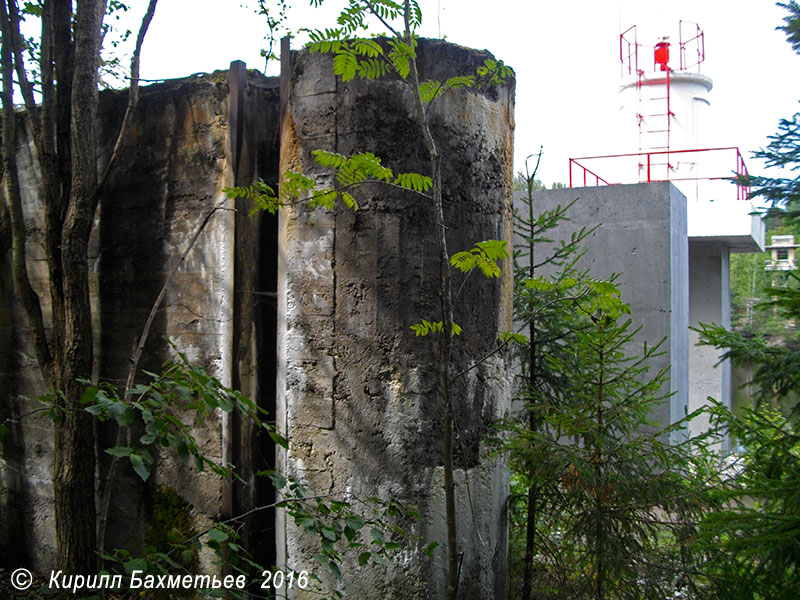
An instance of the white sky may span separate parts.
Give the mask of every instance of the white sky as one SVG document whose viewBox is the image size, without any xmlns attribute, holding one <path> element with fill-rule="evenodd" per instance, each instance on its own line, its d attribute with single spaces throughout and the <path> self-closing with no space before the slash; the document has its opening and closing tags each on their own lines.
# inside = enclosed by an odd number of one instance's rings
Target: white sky
<svg viewBox="0 0 800 600">
<path fill-rule="evenodd" d="M 793 53 L 782 32 L 776 30 L 786 12 L 769 0 L 544 0 L 534 1 L 494 0 L 421 0 L 424 17 L 423 35 L 438 37 L 440 33 L 454 43 L 489 50 L 515 69 L 517 78 L 515 152 L 515 170 L 523 169 L 525 157 L 544 146 L 544 157 L 539 175 L 544 182 L 568 181 L 568 158 L 639 151 L 635 148 L 620 147 L 618 125 L 620 72 L 619 32 L 636 23 L 640 43 L 651 44 L 666 34 L 676 43 L 679 19 L 698 22 L 705 32 L 706 60 L 700 71 L 714 80 L 708 122 L 704 124 L 714 146 L 740 146 L 751 173 L 763 172 L 749 152 L 767 144 L 767 136 L 776 131 L 778 120 L 800 110 L 800 57 Z M 180 77 L 197 72 L 227 68 L 232 59 L 244 60 L 250 68 L 264 69 L 264 61 L 259 55 L 265 32 L 264 21 L 238 0 L 161 0 L 143 50 L 141 77 L 152 79 Z M 339 1 L 327 0 L 327 17 L 307 8 L 308 0 L 296 0 L 289 14 L 291 28 L 331 25 Z M 135 0 L 132 18 L 138 18 L 147 1 Z"/>
</svg>

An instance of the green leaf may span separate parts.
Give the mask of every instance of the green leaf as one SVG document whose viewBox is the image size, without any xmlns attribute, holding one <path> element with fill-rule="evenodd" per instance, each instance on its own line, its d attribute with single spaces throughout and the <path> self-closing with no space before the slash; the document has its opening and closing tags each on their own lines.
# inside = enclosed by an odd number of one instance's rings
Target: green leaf
<svg viewBox="0 0 800 600">
<path fill-rule="evenodd" d="M 424 319 L 419 323 L 413 324 L 409 327 L 414 331 L 416 336 L 423 337 L 433 333 L 441 333 L 444 329 L 443 321 L 430 322 Z M 452 335 L 460 335 L 463 329 L 456 323 L 452 322 Z"/>
<path fill-rule="evenodd" d="M 432 178 L 416 173 L 401 173 L 396 176 L 394 183 L 406 189 L 412 190 L 420 193 L 428 191 L 432 187 L 433 183 Z"/>
<path fill-rule="evenodd" d="M 512 342 L 522 345 L 528 345 L 529 339 L 524 335 L 519 333 L 515 333 L 510 331 L 506 331 L 500 334 L 499 339 L 503 341 Z"/>
<path fill-rule="evenodd" d="M 455 253 L 450 260 L 451 265 L 462 272 L 467 273 L 477 268 L 488 278 L 499 277 L 501 274 L 501 270 L 496 262 L 509 256 L 506 247 L 506 242 L 502 240 L 486 240 L 488 241 L 478 242 L 471 250 Z"/>
<path fill-rule="evenodd" d="M 420 83 L 419 92 L 423 103 L 428 104 L 437 98 L 444 90 L 442 83 L 438 81 L 427 80 Z"/>
<path fill-rule="evenodd" d="M 334 74 L 341 76 L 342 80 L 346 82 L 353 79 L 356 75 L 358 68 L 358 62 L 355 54 L 346 49 L 343 49 L 334 56 L 333 65 Z"/>
<path fill-rule="evenodd" d="M 386 543 L 383 531 L 379 529 L 373 528 L 370 532 L 375 544 L 383 545 Z"/>
<path fill-rule="evenodd" d="M 423 550 L 423 551 L 427 556 L 432 557 L 433 557 L 434 550 L 439 546 L 438 542 L 434 541 L 428 544 Z"/>
<path fill-rule="evenodd" d="M 286 478 L 282 474 L 274 470 L 267 473 L 274 485 L 277 490 L 281 490 L 286 487 L 288 482 Z"/>
<path fill-rule="evenodd" d="M 133 452 L 133 448 L 129 447 L 111 447 L 113 448 L 106 449 L 105 452 L 111 455 L 119 457 L 124 457 L 129 456 Z"/>
<path fill-rule="evenodd" d="M 309 204 L 310 206 L 315 207 L 320 206 L 332 211 L 335 206 L 335 201 L 338 196 L 338 192 L 335 190 L 330 188 L 317 191 L 313 196 Z"/>
<path fill-rule="evenodd" d="M 268 428 L 268 433 L 273 442 L 282 447 L 288 450 L 288 439 L 280 434 L 272 428 Z"/>
<path fill-rule="evenodd" d="M 202 472 L 204 469 L 204 462 L 201 457 L 197 454 L 192 454 L 192 457 L 194 461 L 197 470 Z"/>
<path fill-rule="evenodd" d="M 150 473 L 150 464 L 147 463 L 142 455 L 131 453 L 129 459 L 134 470 L 144 482 L 148 480 Z"/>
<path fill-rule="evenodd" d="M 547 280 L 543 276 L 532 278 L 527 278 L 522 281 L 524 287 L 529 290 L 540 292 L 548 292 L 556 289 L 556 284 Z"/>
<path fill-rule="evenodd" d="M 334 576 L 338 579 L 341 579 L 342 575 L 340 568 L 337 563 L 332 560 L 331 559 L 328 563 L 328 565 L 329 569 Z"/>
<path fill-rule="evenodd" d="M 364 566 L 368 563 L 371 556 L 371 552 L 362 552 L 359 556 L 358 558 L 358 562 L 359 566 Z"/>
<path fill-rule="evenodd" d="M 383 48 L 375 40 L 369 39 L 358 39 L 353 42 L 353 48 L 358 54 L 370 57 L 376 57 L 383 54 Z"/>
<path fill-rule="evenodd" d="M 184 568 L 180 564 L 176 562 L 168 555 L 162 552 L 154 553 L 156 557 L 165 562 L 174 568 L 179 569 Z"/>
<path fill-rule="evenodd" d="M 135 558 L 125 562 L 123 565 L 126 573 L 131 574 L 135 570 L 146 572 L 147 570 L 148 564 L 146 560 L 142 558 Z"/>
<path fill-rule="evenodd" d="M 358 210 L 358 205 L 353 196 L 346 192 L 342 192 L 341 195 L 343 201 L 346 207 L 354 211 Z"/>
<path fill-rule="evenodd" d="M 95 402 L 99 389 L 95 386 L 90 386 L 85 388 L 82 394 L 80 401 L 81 404 L 91 404 Z"/>
<path fill-rule="evenodd" d="M 346 525 L 353 529 L 355 531 L 359 530 L 365 525 L 366 521 L 361 517 L 357 515 L 351 515 L 345 518 Z"/>
<path fill-rule="evenodd" d="M 214 540 L 221 543 L 228 539 L 228 534 L 221 530 L 216 528 L 211 528 L 208 532 L 209 537 Z"/>
</svg>

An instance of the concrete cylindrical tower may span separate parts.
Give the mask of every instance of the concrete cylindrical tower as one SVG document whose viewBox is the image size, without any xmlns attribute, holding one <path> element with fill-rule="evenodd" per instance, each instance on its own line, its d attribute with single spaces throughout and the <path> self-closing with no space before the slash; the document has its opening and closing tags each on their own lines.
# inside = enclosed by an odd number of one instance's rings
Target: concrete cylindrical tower
<svg viewBox="0 0 800 600">
<path fill-rule="evenodd" d="M 435 338 L 416 338 L 409 326 L 422 319 L 439 320 L 438 268 L 431 201 L 412 193 L 370 183 L 353 191 L 360 208 L 357 212 L 341 207 L 332 212 L 298 203 L 280 210 L 278 419 L 291 444 L 280 459 L 287 473 L 306 481 L 311 492 L 349 499 L 375 495 L 417 505 L 423 518 L 407 524 L 421 539 L 420 545 L 387 567 L 358 568 L 355 554 L 345 561 L 340 586 L 352 598 L 428 598 L 445 596 L 446 546 L 442 458 L 441 405 Z M 489 280 L 474 274 L 465 284 L 457 302 L 455 320 L 464 331 L 455 341 L 454 372 L 468 371 L 455 380 L 456 466 L 459 542 L 463 557 L 460 586 L 470 598 L 505 598 L 507 476 L 502 461 L 492 456 L 484 441 L 493 421 L 509 410 L 511 390 L 506 357 L 497 353 L 478 363 L 496 347 L 497 333 L 510 329 L 511 268 L 507 260 L 502 279 Z M 412 98 L 405 83 L 394 77 L 344 82 L 333 76 L 331 57 L 300 52 L 293 66 L 289 103 L 282 123 L 281 170 L 290 168 L 329 183 L 332 174 L 315 163 L 311 151 L 321 149 L 347 154 L 372 151 L 396 172 L 429 172 L 428 156 L 413 115 Z M 510 240 L 510 185 L 512 174 L 514 83 L 495 88 L 451 90 L 435 101 L 428 115 L 444 161 L 443 180 L 450 253 L 467 249 L 485 238 Z M 455 75 L 474 74 L 490 55 L 437 41 L 420 40 L 417 52 L 421 80 L 444 80 Z M 292 521 L 279 524 L 279 542 L 287 565 L 326 575 L 313 558 L 315 545 Z M 420 549 L 430 540 L 440 544 L 431 560 Z M 455 276 L 454 290 L 463 284 L 461 274 Z"/>
<path fill-rule="evenodd" d="M 706 145 L 701 128 L 703 118 L 710 104 L 708 96 L 714 84 L 710 78 L 704 74 L 681 71 L 669 72 L 669 79 L 665 73 L 657 72 L 642 74 L 641 81 L 637 78 L 625 82 L 619 90 L 623 100 L 624 112 L 632 129 L 638 133 L 637 113 L 642 115 L 642 133 L 646 135 L 645 126 L 655 129 L 659 124 L 658 119 L 667 107 L 667 97 L 669 97 L 669 109 L 672 113 L 672 124 L 670 134 L 670 149 L 679 150 L 700 148 Z M 657 145 L 657 140 L 642 140 L 640 146 L 644 147 Z M 666 88 L 669 80 L 669 93 Z M 651 138 L 657 137 L 654 133 Z"/>
<path fill-rule="evenodd" d="M 705 148 L 708 142 L 703 137 L 702 123 L 709 106 L 708 94 L 713 86 L 712 79 L 702 74 L 683 71 L 656 71 L 629 79 L 620 88 L 624 134 L 627 146 L 641 153 L 651 153 L 649 175 L 650 180 L 693 178 L 704 176 L 699 172 L 700 165 L 696 154 L 666 154 L 666 152 Z M 638 181 L 648 181 L 648 164 L 645 156 L 638 164 Z"/>
</svg>

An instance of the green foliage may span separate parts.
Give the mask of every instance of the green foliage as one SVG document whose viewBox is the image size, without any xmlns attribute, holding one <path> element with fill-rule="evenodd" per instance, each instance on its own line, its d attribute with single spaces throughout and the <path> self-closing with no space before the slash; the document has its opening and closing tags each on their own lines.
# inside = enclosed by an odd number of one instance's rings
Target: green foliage
<svg viewBox="0 0 800 600">
<path fill-rule="evenodd" d="M 756 370 L 753 382 L 757 387 L 755 407 L 744 409 L 737 415 L 715 402 L 711 414 L 721 431 L 728 433 L 738 441 L 739 447 L 732 456 L 731 479 L 719 488 L 721 509 L 707 516 L 702 523 L 697 545 L 708 555 L 705 573 L 716 596 L 727 600 L 756 599 L 788 600 L 800 595 L 800 447 L 796 405 L 787 419 L 774 406 L 800 391 L 800 341 L 786 330 L 786 324 L 800 319 L 800 288 L 797 273 L 791 273 L 780 285 L 765 287 L 760 296 L 767 299 L 754 308 L 772 312 L 773 323 L 779 319 L 784 322 L 784 331 L 765 327 L 753 317 L 742 331 L 729 331 L 718 325 L 700 325 L 701 342 L 719 349 L 736 364 L 750 365 Z M 782 227 L 796 228 L 800 220 L 800 185 L 797 178 L 751 177 L 746 180 L 755 195 L 767 199 L 774 208 L 767 214 L 780 217 Z M 800 113 L 782 121 L 768 147 L 754 154 L 772 166 L 796 171 L 800 166 Z M 782 28 L 795 51 L 799 51 L 797 31 L 800 26 L 800 7 L 794 1 L 779 5 L 789 11 Z M 760 275 L 754 270 L 750 293 L 752 298 Z"/>
<path fill-rule="evenodd" d="M 753 365 L 756 369 L 752 382 L 758 389 L 756 400 L 768 402 L 775 398 L 783 398 L 793 391 L 800 390 L 800 345 L 796 338 L 787 344 L 773 344 L 767 338 L 750 336 L 736 331 L 729 331 L 717 324 L 702 324 L 696 329 L 701 335 L 700 344 L 715 346 L 723 351 L 722 357 L 731 359 L 734 363 L 742 365 Z"/>
<path fill-rule="evenodd" d="M 518 172 L 513 179 L 512 186 L 513 191 L 527 191 L 528 183 L 525 174 L 521 172 Z M 539 179 L 531 179 L 532 191 L 548 189 L 546 185 Z M 567 187 L 565 184 L 558 182 L 552 182 L 550 189 L 563 189 Z"/>
<path fill-rule="evenodd" d="M 795 0 L 791 0 L 786 3 L 778 3 L 779 6 L 787 10 L 789 14 L 784 17 L 784 25 L 779 27 L 786 35 L 789 42 L 796 53 L 800 53 L 800 5 Z"/>
<path fill-rule="evenodd" d="M 595 318 L 589 327 L 579 330 L 570 351 L 547 356 L 547 368 L 562 374 L 563 395 L 555 405 L 532 390 L 526 406 L 536 414 L 540 427 L 532 431 L 526 422 L 511 426 L 513 434 L 507 446 L 512 467 L 530 485 L 536 482 L 541 492 L 537 495 L 540 535 L 547 535 L 558 559 L 544 555 L 538 558 L 539 568 L 567 582 L 573 598 L 645 598 L 664 597 L 687 584 L 680 580 L 681 563 L 698 506 L 683 476 L 693 461 L 686 445 L 671 445 L 666 438 L 679 427 L 654 431 L 648 414 L 666 399 L 662 391 L 666 375 L 664 371 L 648 377 L 647 362 L 657 355 L 658 347 L 645 347 L 638 357 L 629 357 L 626 352 L 636 332 L 630 329 L 630 322 L 619 323 L 608 317 Z M 581 361 L 577 372 L 574 357 Z"/>
<path fill-rule="evenodd" d="M 172 487 L 161 485 L 154 491 L 152 501 L 152 511 L 145 540 L 145 544 L 149 551 L 144 553 L 154 558 L 169 557 L 167 564 L 176 569 L 189 573 L 198 573 L 199 563 L 197 548 L 193 546 L 184 548 L 182 552 L 174 552 L 172 545 L 197 536 L 191 515 L 192 505 L 181 498 Z M 168 592 L 156 590 L 154 597 L 165 599 L 172 597 L 185 597 L 191 594 L 191 591 L 172 590 Z"/>
<path fill-rule="evenodd" d="M 432 187 L 432 178 L 416 173 L 395 173 L 390 169 L 382 165 L 380 158 L 371 153 L 361 153 L 350 156 L 316 149 L 313 154 L 317 163 L 334 171 L 339 188 L 320 187 L 314 179 L 291 170 L 284 172 L 279 194 L 276 194 L 273 188 L 260 180 L 249 186 L 229 187 L 222 190 L 230 199 L 243 198 L 251 200 L 253 204 L 250 215 L 260 211 L 266 211 L 273 215 L 283 206 L 300 202 L 307 202 L 310 207 L 321 207 L 332 211 L 338 198 L 349 210 L 357 210 L 358 206 L 354 197 L 346 190 L 361 184 L 372 182 L 390 184 L 422 195 Z"/>
<path fill-rule="evenodd" d="M 128 459 L 135 472 L 144 480 L 149 479 L 154 458 L 148 447 L 156 453 L 162 448 L 168 448 L 176 452 L 184 463 L 192 461 L 197 469 L 202 471 L 206 465 L 219 476 L 236 475 L 229 465 L 214 461 L 205 454 L 193 434 L 193 427 L 200 425 L 218 409 L 224 412 L 236 411 L 259 427 L 264 428 L 275 442 L 285 447 L 287 442 L 273 426 L 260 420 L 265 412 L 240 392 L 228 388 L 198 365 L 192 365 L 183 353 L 178 352 L 175 358 L 166 362 L 162 373 L 148 373 L 152 380 L 148 385 L 141 384 L 128 391 L 128 398 L 120 398 L 115 389 L 109 385 L 95 386 L 88 383 L 81 400 L 86 411 L 96 416 L 101 421 L 112 419 L 121 427 L 129 427 L 138 422 L 145 432 L 139 438 L 139 446 L 123 446 L 106 449 L 107 454 Z"/>
<path fill-rule="evenodd" d="M 501 270 L 497 262 L 508 257 L 508 253 L 506 249 L 506 242 L 502 240 L 486 240 L 488 241 L 478 242 L 471 250 L 456 253 L 451 256 L 450 261 L 450 265 L 464 273 L 468 273 L 476 268 L 480 270 L 483 275 L 488 278 L 500 277 Z"/>
<path fill-rule="evenodd" d="M 373 561 L 387 567 L 398 552 L 409 550 L 420 543 L 420 538 L 411 532 L 408 526 L 419 520 L 419 514 L 413 506 L 403 505 L 394 499 L 384 500 L 374 496 L 358 501 L 361 511 L 351 502 L 312 495 L 306 487 L 297 481 L 287 481 L 278 474 L 273 480 L 284 498 L 277 506 L 284 508 L 297 526 L 319 542 L 317 552 L 314 556 L 315 561 L 326 568 L 338 581 L 342 576 L 343 551 L 358 553 L 358 565 L 363 568 Z M 435 548 L 435 544 L 428 544 L 422 550 L 428 554 Z"/>
<path fill-rule="evenodd" d="M 489 87 L 496 87 L 500 85 L 512 76 L 513 72 L 511 68 L 504 64 L 502 60 L 487 59 L 482 66 L 478 68 L 477 75 L 485 80 Z"/>
<path fill-rule="evenodd" d="M 250 186 L 235 186 L 223 188 L 223 192 L 229 198 L 233 199 L 244 198 L 252 201 L 254 205 L 249 214 L 252 217 L 256 212 L 265 211 L 271 214 L 276 214 L 282 203 L 271 186 L 259 179 Z"/>
<path fill-rule="evenodd" d="M 219 410 L 226 412 L 237 411 L 250 422 L 265 429 L 276 443 L 286 447 L 288 441 L 262 420 L 264 412 L 238 391 L 226 387 L 200 367 L 190 364 L 184 354 L 177 353 L 176 359 L 168 361 L 160 374 L 150 373 L 151 384 L 134 387 L 127 400 L 122 400 L 111 386 L 87 386 L 83 398 L 85 409 L 101 420 L 113 419 L 121 427 L 145 425 L 138 446 L 123 446 L 107 449 L 108 454 L 128 459 L 136 473 L 145 481 L 150 477 L 154 458 L 148 450 L 173 449 L 186 463 L 191 459 L 198 471 L 207 466 L 219 477 L 237 476 L 231 465 L 218 463 L 205 455 L 193 435 L 193 428 Z M 282 499 L 269 507 L 283 508 L 320 548 L 314 558 L 337 579 L 341 578 L 341 566 L 344 552 L 358 552 L 358 565 L 365 566 L 373 561 L 386 565 L 400 552 L 419 545 L 421 540 L 407 527 L 420 517 L 414 507 L 403 505 L 394 499 L 384 500 L 373 497 L 353 502 L 313 494 L 300 482 L 289 480 L 275 470 L 257 473 L 271 479 Z M 216 554 L 218 566 L 229 565 L 235 574 L 245 575 L 247 581 L 256 581 L 268 567 L 256 562 L 240 541 L 240 529 L 246 522 L 236 518 L 215 524 L 204 532 L 195 532 L 189 513 L 192 508 L 168 488 L 159 488 L 154 497 L 153 515 L 146 539 L 146 546 L 138 556 L 122 548 L 103 556 L 129 577 L 134 570 L 141 570 L 144 575 L 164 575 L 178 571 L 195 573 L 198 553 L 206 546 Z M 328 589 L 318 576 L 300 573 L 295 575 L 316 581 L 310 589 L 320 596 L 342 597 L 338 591 Z M 245 598 L 244 591 L 230 590 L 231 598 Z M 429 554 L 436 545 L 428 544 L 421 550 Z M 183 423 L 187 415 L 193 415 L 192 424 Z M 204 594 L 214 596 L 214 590 L 203 590 Z"/>
<path fill-rule="evenodd" d="M 777 133 L 769 137 L 770 141 L 766 149 L 761 149 L 754 153 L 755 157 L 763 159 L 768 167 L 780 167 L 796 172 L 800 166 L 800 113 L 796 113 L 790 118 L 780 120 Z M 784 207 L 785 216 L 794 221 L 800 221 L 800 178 L 776 177 L 745 177 L 742 181 L 751 187 L 751 196 L 765 198 L 775 207 Z M 800 5 L 794 0 L 779 5 L 789 12 L 784 18 L 784 25 L 779 27 L 785 34 L 794 51 L 800 53 Z"/>
<path fill-rule="evenodd" d="M 428 80 L 420 83 L 420 94 L 424 104 L 429 104 L 448 90 L 476 86 L 476 81 L 474 76 L 455 76 L 443 82 Z"/>
<path fill-rule="evenodd" d="M 795 426 L 777 411 L 764 404 L 736 416 L 720 404 L 714 402 L 712 415 L 730 434 L 738 439 L 742 449 L 739 459 L 730 467 L 735 476 L 730 484 L 719 488 L 720 510 L 707 515 L 702 523 L 698 544 L 708 555 L 705 571 L 718 597 L 733 600 L 756 598 L 782 600 L 797 598 L 800 593 L 800 469 L 800 437 Z"/>
<path fill-rule="evenodd" d="M 427 192 L 432 186 L 432 178 L 416 173 L 402 173 L 396 174 L 390 169 L 382 165 L 380 158 L 369 152 L 356 154 L 349 157 L 338 153 L 316 150 L 312 153 L 319 164 L 334 170 L 336 179 L 342 186 L 349 187 L 368 182 L 389 183 L 420 193 Z"/>
<path fill-rule="evenodd" d="M 414 331 L 416 336 L 423 337 L 435 333 L 442 333 L 444 330 L 444 325 L 442 321 L 430 322 L 424 319 L 420 322 L 412 325 L 409 327 Z M 462 329 L 457 323 L 452 323 L 452 335 L 461 335 Z"/>
<path fill-rule="evenodd" d="M 265 37 L 268 46 L 260 51 L 261 56 L 267 61 L 277 59 L 274 50 L 276 43 L 287 20 L 287 11 L 289 4 L 287 0 L 280 0 L 276 3 L 270 0 L 257 0 L 256 14 L 264 18 L 266 22 L 268 33 Z M 270 12 L 270 8 L 276 9 Z"/>
<path fill-rule="evenodd" d="M 523 241 L 515 251 L 514 303 L 515 321 L 525 324 L 519 331 L 503 336 L 513 344 L 520 366 L 518 399 L 525 408 L 500 424 L 499 447 L 508 454 L 512 476 L 510 562 L 512 587 L 510 598 L 579 598 L 607 599 L 687 597 L 693 593 L 690 572 L 697 563 L 689 545 L 702 509 L 710 500 L 705 493 L 705 481 L 714 478 L 702 452 L 693 457 L 688 442 L 671 445 L 667 438 L 678 436 L 685 422 L 663 428 L 649 420 L 653 409 L 666 401 L 666 372 L 650 373 L 648 364 L 660 353 L 659 346 L 642 346 L 632 353 L 637 332 L 625 318 L 630 312 L 614 282 L 594 279 L 577 268 L 581 241 L 592 232 L 583 228 L 554 244 L 550 231 L 564 223 L 568 207 L 534 213 L 533 176 L 526 176 L 527 214 L 514 213 L 515 236 Z"/>
</svg>

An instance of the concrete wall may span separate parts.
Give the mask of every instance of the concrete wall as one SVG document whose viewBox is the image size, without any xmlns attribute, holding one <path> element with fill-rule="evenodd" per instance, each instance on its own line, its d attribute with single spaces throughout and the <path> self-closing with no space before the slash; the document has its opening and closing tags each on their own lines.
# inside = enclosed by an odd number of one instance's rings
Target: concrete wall
<svg viewBox="0 0 800 600">
<path fill-rule="evenodd" d="M 689 294 L 688 289 L 688 241 L 686 235 L 686 200 L 670 182 L 650 183 L 536 191 L 534 198 L 537 213 L 577 200 L 567 214 L 569 221 L 564 221 L 550 236 L 557 243 L 582 227 L 598 227 L 583 243 L 586 253 L 579 262 L 579 269 L 587 269 L 592 277 L 607 278 L 619 273 L 618 283 L 622 299 L 631 305 L 633 326 L 642 328 L 637 337 L 638 343 L 654 344 L 665 338 L 664 354 L 651 362 L 652 369 L 670 368 L 669 391 L 675 393 L 667 404 L 658 409 L 651 417 L 665 423 L 672 423 L 683 417 L 688 403 L 689 372 L 688 355 Z M 547 245 L 543 243 L 540 256 L 548 255 Z"/>
<path fill-rule="evenodd" d="M 689 249 L 690 259 L 689 285 L 690 291 L 690 325 L 695 328 L 701 323 L 710 324 L 714 322 L 730 329 L 730 285 L 729 248 L 723 243 L 690 241 Z M 689 408 L 690 412 L 707 405 L 707 398 L 711 397 L 731 408 L 731 367 L 729 359 L 720 363 L 722 351 L 710 346 L 699 346 L 699 333 L 690 330 L 689 360 L 691 365 L 689 381 Z M 708 429 L 708 417 L 704 415 L 690 422 L 690 433 L 696 435 Z M 727 446 L 727 438 L 723 445 Z"/>
<path fill-rule="evenodd" d="M 292 443 L 282 458 L 286 471 L 306 481 L 313 493 L 346 494 L 350 499 L 373 494 L 420 506 L 422 522 L 409 524 L 425 543 L 435 539 L 440 545 L 432 565 L 417 548 L 387 569 L 360 570 L 348 560 L 340 588 L 353 598 L 443 598 L 446 571 L 441 416 L 435 340 L 415 338 L 408 326 L 422 319 L 439 320 L 438 273 L 431 202 L 416 195 L 372 185 L 356 189 L 359 211 L 310 209 L 304 203 L 285 207 L 280 215 L 278 416 Z M 412 116 L 411 98 L 404 84 L 394 79 L 342 83 L 333 76 L 329 57 L 300 53 L 294 66 L 290 103 L 283 122 L 282 165 L 324 180 L 327 176 L 309 154 L 316 148 L 343 153 L 374 151 L 395 171 L 427 171 L 426 153 Z M 489 91 L 461 90 L 443 95 L 431 111 L 433 131 L 445 160 L 443 172 L 450 252 L 468 249 L 483 239 L 510 239 L 510 182 L 512 171 L 513 85 Z M 509 408 L 510 386 L 504 356 L 496 355 L 455 381 L 456 457 L 460 549 L 465 553 L 460 574 L 463 598 L 505 598 L 505 580 L 507 480 L 501 460 L 491 457 L 483 439 L 492 422 Z M 456 341 L 454 370 L 464 369 L 493 348 L 497 334 L 510 326 L 510 267 L 503 279 L 491 281 L 473 275 L 458 300 L 454 319 L 465 331 Z M 489 54 L 420 39 L 419 61 L 422 80 L 473 73 Z M 314 548 L 291 521 L 282 523 L 283 559 L 297 569 L 320 570 L 313 560 Z"/>
<path fill-rule="evenodd" d="M 249 139 L 232 149 L 228 73 L 220 72 L 145 87 L 118 166 L 113 172 L 99 206 L 89 254 L 96 355 L 95 377 L 118 386 L 124 385 L 131 352 L 166 276 L 210 211 L 220 206 L 178 270 L 152 328 L 140 368 L 156 372 L 170 352 L 164 338 L 172 340 L 180 350 L 226 384 L 251 380 L 250 361 L 240 348 L 253 342 L 239 330 L 250 331 L 252 295 L 237 297 L 234 292 L 255 285 L 252 273 L 236 265 L 253 265 L 244 243 L 258 235 L 258 221 L 240 220 L 222 191 L 239 177 L 251 179 L 262 171 L 270 141 L 277 138 L 278 83 L 252 74 L 242 101 L 257 106 L 267 125 L 249 122 Z M 3 447 L 0 493 L 5 537 L 0 544 L 28 565 L 45 571 L 55 563 L 55 548 L 52 499 L 52 434 L 48 420 L 26 415 L 13 426 Z M 144 485 L 125 462 L 113 489 L 106 547 L 139 545 L 146 527 L 151 486 L 167 483 L 194 506 L 199 530 L 220 512 L 226 493 L 218 478 L 194 475 L 193 469 L 166 455 L 159 459 L 155 476 Z M 11 317 L 2 321 L 10 344 L 0 346 L 0 390 L 5 417 L 25 415 L 39 407 L 35 398 L 45 392 L 35 366 L 27 321 L 11 288 L 10 253 L 5 248 L 0 263 L 0 313 Z M 42 228 L 38 177 L 32 144 L 20 114 L 20 158 L 30 276 L 49 322 L 49 297 L 46 266 L 39 242 Z M 127 101 L 125 93 L 103 92 L 98 112 L 101 139 L 100 164 L 107 160 Z M 218 460 L 222 455 L 224 439 L 221 420 L 213 419 L 194 431 L 205 452 Z M 98 427 L 98 436 L 105 448 L 114 445 L 115 433 L 107 425 Z M 106 473 L 110 458 L 101 452 L 100 473 Z M 234 357 L 241 357 L 242 366 L 234 365 Z"/>
</svg>

